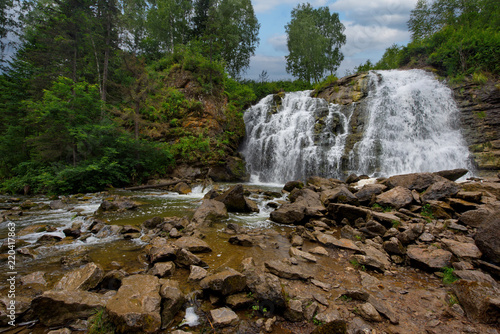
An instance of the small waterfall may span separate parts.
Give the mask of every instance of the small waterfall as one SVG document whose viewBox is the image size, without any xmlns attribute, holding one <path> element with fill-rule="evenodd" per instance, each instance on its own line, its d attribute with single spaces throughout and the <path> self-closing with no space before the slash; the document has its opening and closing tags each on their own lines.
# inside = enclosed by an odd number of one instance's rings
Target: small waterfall
<svg viewBox="0 0 500 334">
<path fill-rule="evenodd" d="M 361 102 L 343 106 L 328 103 L 324 100 L 310 97 L 311 91 L 298 92 L 281 95 L 269 95 L 244 113 L 247 135 L 242 151 L 253 182 L 266 182 L 283 183 L 290 180 L 304 179 L 313 175 L 343 179 L 350 172 L 375 176 L 386 176 L 414 172 L 435 171 L 458 168 L 469 168 L 469 151 L 459 130 L 458 111 L 449 88 L 435 79 L 433 75 L 421 70 L 395 71 L 374 71 L 369 74 L 368 96 Z"/>
<path fill-rule="evenodd" d="M 242 153 L 245 157 L 248 169 L 254 182 L 268 182 L 283 183 L 289 180 L 303 179 L 311 175 L 336 175 L 340 169 L 349 120 L 352 113 L 344 110 L 336 105 L 329 104 L 324 100 L 310 97 L 311 91 L 287 93 L 282 99 L 277 95 L 269 95 L 244 114 L 247 136 Z"/>
<path fill-rule="evenodd" d="M 394 70 L 370 72 L 370 79 L 374 86 L 369 96 L 368 109 L 368 121 L 362 140 L 355 144 L 353 149 L 349 154 L 349 165 L 351 170 L 361 174 L 368 174 L 374 176 L 383 176 L 417 172 L 432 172 L 442 170 L 458 168 L 467 168 L 469 163 L 469 152 L 459 129 L 458 110 L 451 91 L 447 86 L 435 79 L 433 75 L 421 70 L 413 70 L 403 71 Z"/>
</svg>

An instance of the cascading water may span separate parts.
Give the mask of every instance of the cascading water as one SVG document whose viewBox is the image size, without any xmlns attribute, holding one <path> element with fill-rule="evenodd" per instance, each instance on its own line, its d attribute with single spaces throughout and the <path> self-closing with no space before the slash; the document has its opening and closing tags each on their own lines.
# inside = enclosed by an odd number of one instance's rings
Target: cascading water
<svg viewBox="0 0 500 334">
<path fill-rule="evenodd" d="M 374 86 L 370 96 L 367 127 L 361 141 L 355 144 L 354 148 L 349 154 L 350 168 L 360 174 L 368 174 L 376 176 L 383 176 L 417 172 L 432 172 L 442 170 L 458 168 L 468 168 L 469 152 L 459 128 L 458 110 L 451 91 L 447 86 L 435 79 L 433 75 L 421 70 L 397 71 L 390 71 L 370 72 L 370 79 Z"/>
<path fill-rule="evenodd" d="M 265 98 L 245 113 L 244 118 L 246 126 L 247 136 L 243 152 L 253 181 L 282 183 L 288 180 L 301 179 L 311 175 L 335 175 L 339 169 L 345 143 L 350 115 L 351 113 L 343 111 L 339 106 L 329 104 L 324 100 L 310 97 L 311 91 L 306 91 L 286 94 L 282 100 L 276 95 L 271 95 Z"/>
<path fill-rule="evenodd" d="M 451 90 L 428 73 L 421 70 L 403 71 L 374 71 L 369 74 L 369 92 L 363 103 L 343 106 L 328 103 L 324 100 L 310 97 L 311 91 L 289 93 L 281 98 L 277 95 L 269 95 L 244 114 L 247 136 L 242 150 L 253 182 L 268 182 L 283 183 L 290 180 L 303 179 L 313 175 L 340 178 L 351 172 L 376 176 L 386 176 L 405 173 L 431 171 L 469 167 L 469 153 L 459 129 L 458 110 L 452 96 Z M 346 153 L 346 140 L 357 140 L 350 136 L 354 127 L 362 123 L 351 120 L 354 108 L 362 108 L 366 121 L 362 138 Z"/>
</svg>

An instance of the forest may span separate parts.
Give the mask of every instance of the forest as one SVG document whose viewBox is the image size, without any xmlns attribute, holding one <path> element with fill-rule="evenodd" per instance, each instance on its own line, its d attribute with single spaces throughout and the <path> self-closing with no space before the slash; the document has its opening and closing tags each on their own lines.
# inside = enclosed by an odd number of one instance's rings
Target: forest
<svg viewBox="0 0 500 334">
<path fill-rule="evenodd" d="M 2 192 L 59 194 L 98 191 L 108 188 L 142 183 L 151 178 L 166 176 L 177 164 L 208 165 L 224 165 L 228 156 L 237 155 L 238 147 L 245 133 L 243 111 L 264 96 L 282 91 L 306 90 L 331 82 L 343 57 L 341 48 L 346 42 L 343 26 L 336 13 L 330 13 L 326 6 L 315 10 L 308 4 L 299 5 L 292 12 L 292 20 L 286 27 L 288 38 L 287 70 L 298 80 L 270 82 L 264 70 L 259 81 L 245 81 L 242 77 L 259 42 L 259 25 L 250 0 L 6 0 L 0 6 L 1 67 L 0 84 L 0 188 Z M 433 67 L 442 75 L 453 80 L 466 80 L 469 76 L 479 81 L 498 76 L 500 68 L 500 10 L 496 0 L 419 0 L 407 23 L 413 39 L 407 46 L 392 45 L 375 65 L 369 61 L 355 68 L 352 72 L 405 67 Z M 15 55 L 8 59 L 4 52 L 14 40 L 18 44 Z M 221 126 L 212 127 L 212 119 Z"/>
</svg>

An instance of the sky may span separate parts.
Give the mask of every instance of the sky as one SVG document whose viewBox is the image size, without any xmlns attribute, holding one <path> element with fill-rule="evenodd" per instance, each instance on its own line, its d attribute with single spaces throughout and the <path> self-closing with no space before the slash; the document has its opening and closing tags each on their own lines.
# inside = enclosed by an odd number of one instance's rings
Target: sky
<svg viewBox="0 0 500 334">
<path fill-rule="evenodd" d="M 410 39 L 407 24 L 411 10 L 415 7 L 417 0 L 309 0 L 310 4 L 315 8 L 328 6 L 330 13 L 335 12 L 339 13 L 340 20 L 345 26 L 346 43 L 342 49 L 344 60 L 337 71 L 337 77 L 343 77 L 347 71 L 351 71 L 356 66 L 369 60 L 375 63 L 379 60 L 387 48 L 395 43 L 399 45 L 406 45 Z M 287 39 L 285 27 L 291 20 L 291 11 L 298 5 L 308 1 L 290 0 L 251 0 L 258 20 L 261 26 L 259 34 L 260 43 L 251 60 L 249 68 L 244 76 L 245 78 L 257 80 L 262 72 L 266 71 L 270 80 L 292 79 L 291 75 L 286 72 L 286 61 L 284 57 L 288 54 L 286 43 Z"/>
</svg>

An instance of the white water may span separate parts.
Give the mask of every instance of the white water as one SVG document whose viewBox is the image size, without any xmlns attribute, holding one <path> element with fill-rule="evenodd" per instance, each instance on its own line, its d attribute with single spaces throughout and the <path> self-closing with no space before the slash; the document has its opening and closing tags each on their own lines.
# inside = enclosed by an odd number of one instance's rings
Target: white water
<svg viewBox="0 0 500 334">
<path fill-rule="evenodd" d="M 458 168 L 470 168 L 468 149 L 460 132 L 458 120 L 458 110 L 449 88 L 435 79 L 433 75 L 421 70 L 403 71 L 378 71 L 369 73 L 370 89 L 366 102 L 367 123 L 361 140 L 355 144 L 351 152 L 345 152 L 346 140 L 350 134 L 350 122 L 355 104 L 344 106 L 329 104 L 324 100 L 310 97 L 310 91 L 285 94 L 280 107 L 276 108 L 272 94 L 244 113 L 247 135 L 242 151 L 247 163 L 248 170 L 254 182 L 270 182 L 283 183 L 290 180 L 303 179 L 313 175 L 327 177 L 342 178 L 351 173 L 384 176 L 414 172 L 435 171 Z"/>
<path fill-rule="evenodd" d="M 245 157 L 248 169 L 252 177 L 252 182 L 266 182 L 283 183 L 289 180 L 301 179 L 309 175 L 324 175 L 334 173 L 339 169 L 347 132 L 347 127 L 351 113 L 342 111 L 337 105 L 329 104 L 323 100 L 310 97 L 311 90 L 286 94 L 278 110 L 273 110 L 273 95 L 266 97 L 258 104 L 247 111 L 244 116 L 246 126 L 247 138 L 242 152 Z"/>
<path fill-rule="evenodd" d="M 370 72 L 370 78 L 375 87 L 369 97 L 369 121 L 362 140 L 355 145 L 354 150 L 350 152 L 350 158 L 351 168 L 360 174 L 381 175 L 391 175 L 415 172 L 430 172 L 458 168 L 468 168 L 469 152 L 459 128 L 458 110 L 450 89 L 445 85 L 435 79 L 433 75 L 421 70 L 397 71 L 398 70 Z"/>
</svg>

